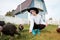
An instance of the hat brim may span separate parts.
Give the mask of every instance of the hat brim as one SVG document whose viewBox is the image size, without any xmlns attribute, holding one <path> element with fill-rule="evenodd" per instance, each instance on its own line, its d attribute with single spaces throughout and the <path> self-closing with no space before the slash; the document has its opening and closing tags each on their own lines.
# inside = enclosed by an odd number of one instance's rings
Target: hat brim
<svg viewBox="0 0 60 40">
<path fill-rule="evenodd" d="M 33 8 L 28 8 L 27 11 L 30 12 L 30 10 L 38 10 L 43 12 L 43 10 L 39 8 L 31 7 Z"/>
</svg>

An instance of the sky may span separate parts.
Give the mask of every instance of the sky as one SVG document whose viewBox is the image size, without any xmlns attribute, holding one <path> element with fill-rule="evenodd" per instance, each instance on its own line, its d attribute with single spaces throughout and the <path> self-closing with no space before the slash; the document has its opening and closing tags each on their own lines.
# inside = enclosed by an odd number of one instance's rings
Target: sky
<svg viewBox="0 0 60 40">
<path fill-rule="evenodd" d="M 51 18 L 58 19 L 59 21 L 60 17 L 60 0 L 44 0 L 45 2 L 45 4 L 47 9 L 48 15 L 47 13 L 47 18 L 53 17 Z M 6 13 L 7 12 L 17 8 L 17 4 L 18 5 L 24 2 L 26 0 L 0 0 L 0 15 L 5 15 Z"/>
<path fill-rule="evenodd" d="M 48 13 L 47 16 L 49 19 L 51 17 L 57 20 L 60 20 L 60 0 L 44 0 L 45 2 L 45 3 L 47 10 Z"/>
<path fill-rule="evenodd" d="M 12 10 L 17 8 L 17 4 L 18 5 L 25 0 L 21 1 L 23 0 L 19 1 L 21 0 L 0 0 L 0 15 L 5 15 L 7 13 L 5 12 L 11 11 L 12 11 Z"/>
</svg>

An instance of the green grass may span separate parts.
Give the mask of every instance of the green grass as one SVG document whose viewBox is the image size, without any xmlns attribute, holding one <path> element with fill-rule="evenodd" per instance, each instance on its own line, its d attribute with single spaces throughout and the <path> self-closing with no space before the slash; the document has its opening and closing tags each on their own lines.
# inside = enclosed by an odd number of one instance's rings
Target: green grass
<svg viewBox="0 0 60 40">
<path fill-rule="evenodd" d="M 29 32 L 29 25 L 24 25 L 24 30 L 19 32 L 21 33 L 21 35 L 17 37 L 14 37 L 14 40 L 60 40 L 60 34 L 56 32 L 56 30 L 57 26 L 55 25 L 48 25 L 48 27 L 44 28 L 46 29 L 41 30 L 41 34 L 39 35 L 34 36 L 30 33 Z M 4 36 L 0 36 L 0 40 L 8 40 L 10 36 L 8 36 L 2 35 Z"/>
</svg>

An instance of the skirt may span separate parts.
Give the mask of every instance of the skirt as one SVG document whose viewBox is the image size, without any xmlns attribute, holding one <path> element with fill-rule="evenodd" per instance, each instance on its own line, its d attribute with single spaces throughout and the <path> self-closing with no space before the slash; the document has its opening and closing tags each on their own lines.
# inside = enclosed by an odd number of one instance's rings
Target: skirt
<svg viewBox="0 0 60 40">
<path fill-rule="evenodd" d="M 33 31 L 35 29 L 43 30 L 41 29 L 43 29 L 47 26 L 43 24 L 38 24 L 34 23 Z"/>
</svg>

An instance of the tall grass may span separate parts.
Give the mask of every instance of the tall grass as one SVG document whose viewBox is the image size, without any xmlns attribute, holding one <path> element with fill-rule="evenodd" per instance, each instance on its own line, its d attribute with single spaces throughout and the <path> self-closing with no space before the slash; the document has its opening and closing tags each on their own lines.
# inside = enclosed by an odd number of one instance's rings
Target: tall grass
<svg viewBox="0 0 60 40">
<path fill-rule="evenodd" d="M 48 25 L 45 29 L 41 30 L 41 31 L 40 35 L 33 36 L 32 34 L 28 32 L 29 30 L 29 25 L 24 25 L 24 29 L 25 30 L 21 31 L 20 32 L 21 35 L 17 37 L 14 37 L 14 40 L 60 40 L 60 33 L 59 35 L 56 31 L 57 25 Z M 4 37 L 0 36 L 0 40 L 8 40 L 10 36 L 3 35 L 3 36 Z"/>
</svg>

